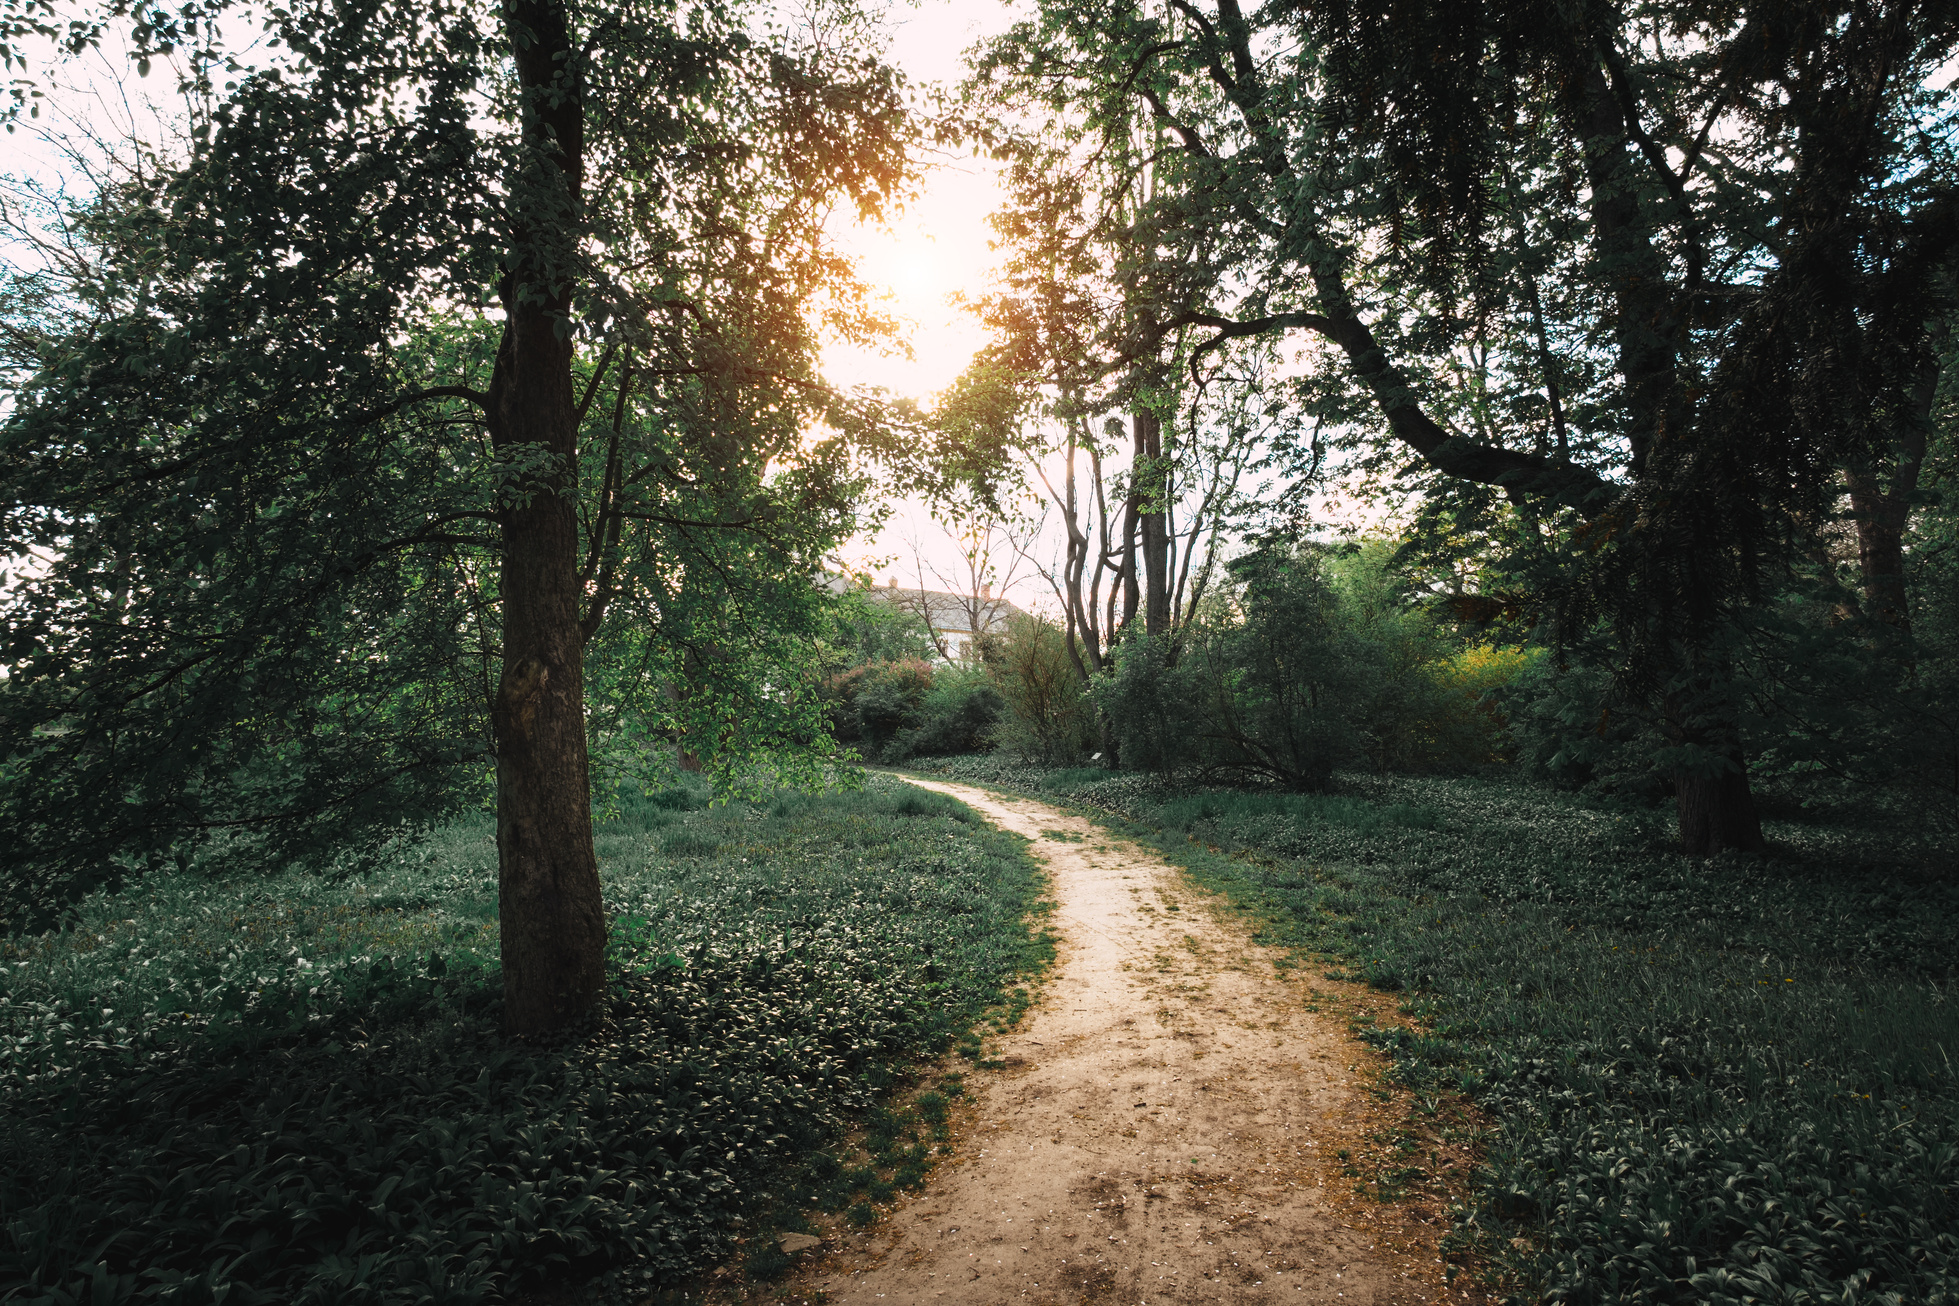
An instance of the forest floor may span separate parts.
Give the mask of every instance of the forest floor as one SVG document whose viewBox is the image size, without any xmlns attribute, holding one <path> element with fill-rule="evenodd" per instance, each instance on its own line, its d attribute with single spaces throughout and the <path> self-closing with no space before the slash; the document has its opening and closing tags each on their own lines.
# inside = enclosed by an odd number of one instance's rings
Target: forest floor
<svg viewBox="0 0 1959 1306">
<path fill-rule="evenodd" d="M 987 1046 L 992 1075 L 971 1077 L 972 1096 L 945 1163 L 869 1230 L 825 1227 L 825 1241 L 765 1295 L 776 1301 L 924 1303 L 1418 1303 L 1483 1299 L 1466 1274 L 1447 1287 L 1441 1246 L 1451 1194 L 1473 1165 L 1474 1122 L 1461 1112 L 1418 1122 L 1383 1074 L 1384 1058 L 1353 1035 L 1355 1020 L 1397 1022 L 1392 998 L 1359 985 L 1308 976 L 1293 953 L 1252 942 L 1250 926 L 1155 853 L 1056 807 L 958 784 L 912 781 L 966 802 L 1004 829 L 1027 837 L 1051 874 L 1059 954 L 1026 1018 Z M 1399 1172 L 1427 1179 L 1402 1189 L 1381 1183 L 1382 1159 L 1420 1162 Z"/>
</svg>

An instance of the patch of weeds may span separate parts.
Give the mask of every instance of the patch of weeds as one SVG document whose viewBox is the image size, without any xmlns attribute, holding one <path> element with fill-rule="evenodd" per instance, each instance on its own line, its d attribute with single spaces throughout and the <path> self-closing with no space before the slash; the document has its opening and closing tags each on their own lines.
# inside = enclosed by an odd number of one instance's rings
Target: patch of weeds
<svg viewBox="0 0 1959 1306">
<path fill-rule="evenodd" d="M 769 1282 L 781 1278 L 792 1266 L 793 1260 L 774 1239 L 765 1237 L 757 1240 L 749 1248 L 743 1263 L 743 1271 L 752 1281 Z"/>
</svg>

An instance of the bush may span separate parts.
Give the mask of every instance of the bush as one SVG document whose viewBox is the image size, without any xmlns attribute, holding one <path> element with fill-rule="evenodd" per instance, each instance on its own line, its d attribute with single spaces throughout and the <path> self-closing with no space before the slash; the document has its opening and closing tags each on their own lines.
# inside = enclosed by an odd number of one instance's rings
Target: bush
<svg viewBox="0 0 1959 1306">
<path fill-rule="evenodd" d="M 832 677 L 826 687 L 834 736 L 840 743 L 856 744 L 867 760 L 895 764 L 916 756 L 969 752 L 983 745 L 1005 707 L 984 669 L 968 667 L 936 667 L 918 658 L 857 666 Z"/>
<path fill-rule="evenodd" d="M 985 667 L 956 666 L 935 671 L 932 686 L 920 704 L 916 724 L 897 738 L 889 760 L 900 761 L 913 756 L 937 756 L 971 752 L 986 745 L 1007 707 Z"/>
<path fill-rule="evenodd" d="M 1506 758 L 1510 750 L 1508 724 L 1496 693 L 1535 661 L 1537 655 L 1485 645 L 1465 645 L 1439 622 L 1394 566 L 1394 549 L 1387 540 L 1371 540 L 1353 549 L 1330 553 L 1323 566 L 1338 598 L 1338 620 L 1360 645 L 1359 698 L 1353 724 L 1361 741 L 1360 753 L 1376 770 L 1415 773 L 1470 771 Z"/>
<path fill-rule="evenodd" d="M 1181 649 L 1144 637 L 1127 637 L 1118 649 L 1116 674 L 1095 688 L 1095 700 L 1118 736 L 1123 765 L 1164 771 L 1191 768 L 1207 775 L 1262 779 L 1299 791 L 1325 787 L 1334 769 L 1357 756 L 1361 743 L 1355 721 L 1367 684 L 1371 650 L 1353 638 L 1340 621 L 1337 597 L 1324 581 L 1313 552 L 1267 550 L 1230 563 L 1234 587 L 1185 632 Z"/>
<path fill-rule="evenodd" d="M 841 743 L 856 745 L 867 759 L 883 760 L 901 733 L 917 727 L 926 698 L 934 683 L 934 669 L 923 659 L 908 658 L 893 661 L 865 663 L 833 676 L 826 685 L 834 737 Z"/>
<path fill-rule="evenodd" d="M 1006 710 L 991 734 L 996 746 L 1024 759 L 1048 766 L 1067 765 L 1089 752 L 1092 716 L 1076 666 L 1068 651 L 1065 634 L 1051 622 L 1016 613 L 1004 638 L 989 641 L 985 650 L 985 665 Z"/>
</svg>

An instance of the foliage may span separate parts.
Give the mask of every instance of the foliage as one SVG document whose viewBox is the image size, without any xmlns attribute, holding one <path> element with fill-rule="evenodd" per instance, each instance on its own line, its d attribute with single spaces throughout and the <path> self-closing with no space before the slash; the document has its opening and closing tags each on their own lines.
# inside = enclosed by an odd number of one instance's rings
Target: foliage
<svg viewBox="0 0 1959 1306">
<path fill-rule="evenodd" d="M 1465 642 L 1418 592 L 1404 560 L 1411 550 L 1377 538 L 1329 554 L 1323 567 L 1339 601 L 1339 619 L 1366 651 L 1368 682 L 1354 715 L 1363 753 L 1377 770 L 1409 773 L 1470 770 L 1502 759 L 1508 747 L 1507 719 L 1496 694 L 1529 666 L 1542 652 Z"/>
<path fill-rule="evenodd" d="M 878 411 L 823 384 L 814 364 L 820 328 L 861 339 L 880 329 L 818 217 L 838 201 L 870 212 L 903 186 L 914 128 L 896 81 L 847 5 L 790 32 L 745 7 L 317 3 L 269 11 L 253 58 L 231 58 L 225 5 L 139 15 L 121 5 L 4 6 L 0 52 L 25 60 L 35 32 L 79 50 L 125 22 L 139 56 L 174 51 L 191 119 L 182 138 L 110 159 L 94 194 L 43 203 L 40 260 L 12 267 L 9 394 L 0 433 L 0 553 L 37 561 L 5 587 L 0 795 L 18 891 L 41 916 L 94 883 L 229 851 L 241 865 L 333 856 L 450 811 L 495 749 L 511 779 L 500 798 L 578 811 L 588 649 L 603 730 L 687 743 L 724 778 L 823 751 L 819 713 L 780 691 L 801 679 L 821 603 L 807 579 L 859 519 L 863 453 L 901 455 Z M 518 767 L 515 698 L 540 674 L 558 687 L 538 701 L 558 730 Z M 548 842 L 576 862 L 583 839 L 561 831 Z"/>
<path fill-rule="evenodd" d="M 1464 644 L 1407 592 L 1384 542 L 1373 541 L 1356 549 L 1328 551 L 1312 547 L 1252 552 L 1228 565 L 1231 581 L 1196 622 L 1173 640 L 1129 636 L 1118 649 L 1114 674 L 1090 683 L 1094 702 L 1119 739 L 1124 767 L 1263 779 L 1294 789 L 1323 788 L 1335 768 L 1362 761 L 1397 772 L 1471 769 L 1497 761 L 1507 746 L 1506 718 L 1491 693 L 1517 677 L 1532 659 L 1521 651 Z"/>
<path fill-rule="evenodd" d="M 1769 820 L 1771 859 L 1728 864 L 1675 856 L 1652 818 L 1587 808 L 1564 796 L 1499 781 L 1344 777 L 1335 797 L 1181 790 L 1076 774 L 1062 787 L 1072 801 L 1114 813 L 1252 916 L 1263 939 L 1332 958 L 1382 989 L 1405 991 L 1416 1029 L 1378 1028 L 1366 1034 L 1418 1090 L 1450 1085 L 1474 1095 L 1493 1119 L 1481 1205 L 1455 1234 L 1503 1257 L 1550 1302 L 1949 1301 L 1959 1287 L 1959 1131 L 1959 1016 L 1948 996 L 1959 971 L 1959 891 L 1953 847 L 1895 816 L 1883 832 L 1842 824 Z M 952 759 L 946 773 L 1029 787 L 1030 773 L 1002 774 L 993 759 Z"/>
<path fill-rule="evenodd" d="M 833 676 L 826 684 L 826 696 L 831 700 L 831 726 L 839 742 L 860 744 L 871 758 L 881 758 L 901 730 L 916 724 L 925 698 L 933 684 L 934 673 L 930 663 L 917 657 L 899 661 L 866 663 Z"/>
<path fill-rule="evenodd" d="M 869 600 L 863 589 L 853 586 L 847 589 L 832 615 L 833 627 L 824 640 L 842 670 L 871 663 L 913 660 L 930 661 L 936 650 L 930 631 L 917 615 L 886 603 Z"/>
<path fill-rule="evenodd" d="M 825 685 L 832 731 L 839 742 L 858 746 L 869 760 L 899 763 L 913 756 L 968 752 L 982 745 L 1002 711 L 1002 703 L 985 672 L 979 668 L 937 667 L 920 658 L 867 663 L 831 676 Z"/>
<path fill-rule="evenodd" d="M 1062 630 L 1043 618 L 1017 613 L 1010 620 L 1005 635 L 988 643 L 984 654 L 987 671 L 1006 709 L 991 737 L 996 746 L 1025 759 L 1051 766 L 1076 761 L 1089 750 L 1090 708 Z"/>
<path fill-rule="evenodd" d="M 728 1254 L 735 1219 L 795 1172 L 919 1056 L 941 1052 L 1048 947 L 1025 923 L 1042 881 L 1020 846 L 951 800 L 872 776 L 866 791 L 709 806 L 704 787 L 625 796 L 597 837 L 613 921 L 611 986 L 594 1018 L 565 1043 L 528 1047 L 498 1038 L 495 848 L 487 821 L 471 817 L 360 878 L 159 876 L 82 902 L 75 925 L 57 934 L 8 936 L 0 978 L 0 1094 L 10 1126 L 0 1140 L 0 1295 L 11 1301 L 471 1302 L 494 1296 L 541 1272 L 597 1255 L 635 1282 L 666 1283 Z"/>
<path fill-rule="evenodd" d="M 971 752 L 994 739 L 1007 708 L 992 675 L 985 666 L 953 666 L 936 669 L 932 686 L 921 706 L 921 720 L 914 731 L 899 742 L 911 756 L 945 755 Z"/>
<path fill-rule="evenodd" d="M 1845 609 L 1842 591 L 1812 579 L 1738 619 L 1721 640 L 1711 641 L 1728 673 L 1713 687 L 1730 700 L 1720 711 L 1735 722 L 1767 801 L 1841 810 L 1883 808 L 1909 794 L 1920 819 L 1946 829 L 1959 828 L 1959 720 L 1953 716 L 1951 692 L 1955 645 L 1943 587 L 1928 585 L 1909 633 Z M 1668 760 L 1675 743 L 1659 714 L 1613 689 L 1609 670 L 1597 653 L 1538 661 L 1494 693 L 1512 722 L 1520 759 L 1530 774 L 1598 798 L 1633 803 L 1654 803 L 1669 795 Z"/>
<path fill-rule="evenodd" d="M 1329 450 L 1379 491 L 1415 491 L 1477 528 L 1517 583 L 1508 594 L 1463 595 L 1527 608 L 1562 647 L 1592 644 L 1618 695 L 1660 722 L 1685 838 L 1709 851 L 1757 845 L 1743 713 L 1723 647 L 1821 540 L 1847 491 L 1873 616 L 1897 624 L 1894 523 L 1910 506 L 1953 300 L 1955 92 L 1945 75 L 1959 32 L 1940 6 L 1494 3 L 1055 3 L 986 45 L 966 89 L 1009 163 L 1011 203 L 999 226 L 1020 253 L 990 362 L 1116 360 L 1140 373 L 1168 369 L 1307 419 L 1274 424 L 1253 465 L 1276 472 L 1267 498 L 1294 540 Z M 1301 351 L 1273 403 L 1264 359 L 1283 347 Z"/>
</svg>

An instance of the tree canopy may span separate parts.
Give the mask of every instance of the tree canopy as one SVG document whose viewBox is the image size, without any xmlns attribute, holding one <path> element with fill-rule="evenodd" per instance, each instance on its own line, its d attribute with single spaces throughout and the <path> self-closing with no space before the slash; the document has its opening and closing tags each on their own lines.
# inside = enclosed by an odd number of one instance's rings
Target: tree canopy
<svg viewBox="0 0 1959 1306">
<path fill-rule="evenodd" d="M 1620 703 L 1652 712 L 1667 732 L 1686 846 L 1703 851 L 1759 846 L 1723 645 L 1736 617 L 1759 604 L 1849 495 L 1869 617 L 1902 625 L 1900 527 L 1924 453 L 1959 228 L 1948 68 L 1959 39 L 1950 5 L 1906 3 L 1275 3 L 1049 4 L 985 50 L 968 90 L 996 119 L 1016 198 L 1001 227 L 1025 252 L 993 313 L 1003 329 L 995 360 L 1036 378 L 1126 378 L 1180 368 L 1195 388 L 1238 385 L 1244 350 L 1291 349 L 1290 402 L 1366 466 L 1424 492 L 1429 508 L 1495 533 L 1506 516 L 1533 613 L 1567 646 L 1608 631 Z M 1278 465 L 1313 469 L 1318 449 L 1274 450 Z"/>
<path fill-rule="evenodd" d="M 214 6 L 62 12 L 29 0 L 6 5 L 0 52 L 17 64 L 37 37 L 77 52 L 120 28 L 147 68 L 168 54 L 199 112 L 172 147 L 124 154 L 96 192 L 53 213 L 42 266 L 14 273 L 13 402 L 0 435 L 6 552 L 18 562 L 6 592 L 5 786 L 15 897 L 47 907 L 121 869 L 242 850 L 335 855 L 455 802 L 462 776 L 497 771 L 508 1021 L 520 1033 L 570 1020 L 598 993 L 604 930 L 589 838 L 587 648 L 614 699 L 635 692 L 649 722 L 711 759 L 826 747 L 816 709 L 783 692 L 821 600 L 811 584 L 825 552 L 856 528 L 866 455 L 900 454 L 881 409 L 826 385 L 814 366 L 819 333 L 880 331 L 825 227 L 837 206 L 873 214 L 905 185 L 918 126 L 861 13 L 821 8 L 795 29 L 742 5 L 319 2 L 252 13 L 265 35 L 249 64 L 221 43 L 248 16 Z"/>
</svg>

